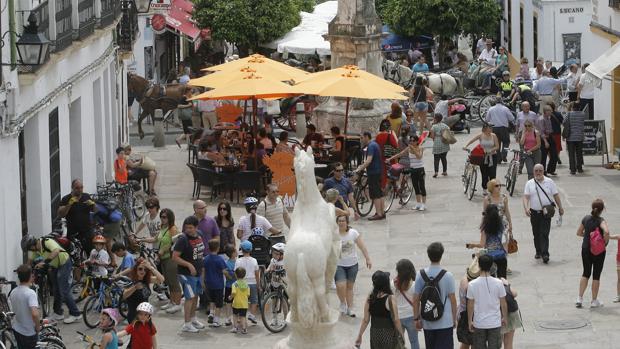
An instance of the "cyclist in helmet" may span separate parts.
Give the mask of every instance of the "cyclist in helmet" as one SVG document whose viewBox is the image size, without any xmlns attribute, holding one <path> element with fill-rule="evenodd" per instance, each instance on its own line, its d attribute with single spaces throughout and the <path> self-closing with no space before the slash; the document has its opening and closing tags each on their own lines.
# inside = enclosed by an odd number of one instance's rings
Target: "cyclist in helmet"
<svg viewBox="0 0 620 349">
<path fill-rule="evenodd" d="M 501 81 L 499 86 L 498 97 L 500 96 L 505 99 L 510 98 L 512 97 L 515 92 L 515 84 L 514 82 L 510 80 L 510 72 L 506 70 L 502 74 L 502 81 Z"/>
<path fill-rule="evenodd" d="M 284 260 L 283 262 L 285 247 L 286 247 L 285 243 L 275 243 L 271 248 L 272 259 L 271 260 L 267 271 L 278 271 L 284 269 Z"/>
<path fill-rule="evenodd" d="M 260 232 L 261 231 L 255 228 L 261 228 L 264 236 L 267 231 L 272 235 L 280 235 L 281 232 L 272 226 L 270 222 L 264 217 L 256 213 L 257 208 L 259 203 L 258 199 L 252 196 L 244 198 L 244 204 L 248 214 L 240 218 L 237 233 L 237 237 L 242 241 L 246 241 L 250 236 Z"/>
<path fill-rule="evenodd" d="M 36 239 L 30 235 L 25 235 L 22 239 L 21 244 L 22 250 L 28 254 L 29 265 L 35 260 L 42 259 L 43 261 L 37 263 L 34 268 L 42 268 L 48 271 L 51 278 L 55 278 L 53 285 L 53 295 L 54 302 L 53 306 L 54 314 L 51 314 L 51 318 L 55 320 L 64 320 L 64 323 L 69 324 L 78 321 L 81 317 L 81 312 L 77 307 L 71 293 L 71 275 L 73 268 L 73 264 L 69 254 L 53 239 L 46 237 Z M 63 313 L 62 302 L 66 304 L 69 310 L 69 317 L 65 318 Z"/>
<path fill-rule="evenodd" d="M 113 308 L 106 308 L 102 310 L 98 327 L 102 330 L 103 334 L 99 348 L 104 349 L 118 349 L 119 345 L 118 335 L 115 328 L 119 321 L 120 315 L 117 309 Z"/>
<path fill-rule="evenodd" d="M 105 248 L 107 242 L 104 236 L 100 235 L 96 235 L 92 241 L 94 247 L 90 254 L 89 259 L 85 261 L 86 265 L 91 267 L 94 276 L 103 277 L 107 276 L 108 272 L 107 268 L 110 264 L 110 257 L 108 253 Z"/>
</svg>

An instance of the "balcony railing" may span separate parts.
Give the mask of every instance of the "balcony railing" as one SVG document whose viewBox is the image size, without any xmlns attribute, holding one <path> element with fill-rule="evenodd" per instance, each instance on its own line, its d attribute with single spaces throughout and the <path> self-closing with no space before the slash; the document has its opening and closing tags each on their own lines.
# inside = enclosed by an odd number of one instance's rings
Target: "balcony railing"
<svg viewBox="0 0 620 349">
<path fill-rule="evenodd" d="M 98 26 L 101 28 L 105 27 L 113 23 L 120 14 L 121 13 L 120 8 L 120 0 L 100 0 L 101 4 L 101 14 L 99 19 Z"/>
<path fill-rule="evenodd" d="M 56 38 L 54 42 L 53 52 L 58 52 L 70 46 L 73 40 L 73 32 L 71 14 L 72 16 L 72 9 L 71 0 L 56 0 L 56 12 L 55 16 L 56 24 Z"/>
<path fill-rule="evenodd" d="M 609 6 L 616 10 L 620 10 L 620 0 L 609 0 Z"/>
<path fill-rule="evenodd" d="M 138 23 L 137 12 L 135 8 L 130 1 L 122 0 L 121 5 L 122 17 L 118 29 L 118 44 L 121 50 L 126 51 L 131 51 L 134 42 L 138 32 Z"/>
<path fill-rule="evenodd" d="M 43 1 L 45 2 L 40 3 L 37 7 L 33 8 L 31 12 L 36 16 L 38 27 L 40 33 L 44 33 L 48 40 L 50 36 L 49 33 L 49 6 L 48 1 Z"/>
<path fill-rule="evenodd" d="M 79 0 L 78 6 L 79 28 L 75 32 L 74 39 L 83 39 L 93 33 L 95 28 L 96 20 L 95 15 L 94 0 Z"/>
</svg>

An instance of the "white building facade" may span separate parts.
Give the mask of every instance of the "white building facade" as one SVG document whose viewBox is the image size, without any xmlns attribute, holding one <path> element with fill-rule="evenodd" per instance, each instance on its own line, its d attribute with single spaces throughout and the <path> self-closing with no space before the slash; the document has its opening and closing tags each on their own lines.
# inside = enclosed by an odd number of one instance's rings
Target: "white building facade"
<svg viewBox="0 0 620 349">
<path fill-rule="evenodd" d="M 22 1 L 0 0 L 0 7 L 4 9 L 8 2 L 17 6 L 11 11 L 1 11 L 1 33 L 13 30 L 21 33 L 23 20 L 32 12 L 37 15 L 40 32 L 44 32 L 51 42 L 49 59 L 33 73 L 18 72 L 24 67 L 3 66 L 0 90 L 0 151 L 3 167 L 0 177 L 0 240 L 5 242 L 0 249 L 0 275 L 15 278 L 12 272 L 22 261 L 20 242 L 23 233 L 39 236 L 49 233 L 61 197 L 69 193 L 71 180 L 78 177 L 83 180 L 85 192 L 96 192 L 96 185 L 114 179 L 113 163 L 116 147 L 128 139 L 126 108 L 127 103 L 126 76 L 116 39 L 122 14 L 119 0 L 68 0 Z M 12 63 L 15 45 L 5 40 L 1 55 L 3 63 Z"/>
</svg>

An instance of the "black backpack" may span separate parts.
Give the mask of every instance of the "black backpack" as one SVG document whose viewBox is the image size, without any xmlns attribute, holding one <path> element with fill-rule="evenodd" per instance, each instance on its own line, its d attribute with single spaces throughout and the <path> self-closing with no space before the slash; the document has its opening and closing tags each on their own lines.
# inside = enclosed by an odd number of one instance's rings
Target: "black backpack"
<svg viewBox="0 0 620 349">
<path fill-rule="evenodd" d="M 428 277 L 424 269 L 420 269 L 421 276 L 425 283 L 421 295 L 421 318 L 427 321 L 438 321 L 443 315 L 446 299 L 442 300 L 441 297 L 441 291 L 439 287 L 439 282 L 446 273 L 446 270 L 441 270 L 434 279 Z"/>
<path fill-rule="evenodd" d="M 507 304 L 507 311 L 510 313 L 515 312 L 519 310 L 518 304 L 512 293 L 509 285 L 504 285 L 505 291 L 506 291 L 506 295 L 505 299 Z"/>
<path fill-rule="evenodd" d="M 75 246 L 74 242 L 70 239 L 59 234 L 54 232 L 42 237 L 42 243 L 43 249 L 48 252 L 52 252 L 45 246 L 45 242 L 50 239 L 58 243 L 62 250 L 62 252 L 68 253 L 72 261 L 73 265 L 78 265 L 81 263 L 80 250 Z"/>
</svg>

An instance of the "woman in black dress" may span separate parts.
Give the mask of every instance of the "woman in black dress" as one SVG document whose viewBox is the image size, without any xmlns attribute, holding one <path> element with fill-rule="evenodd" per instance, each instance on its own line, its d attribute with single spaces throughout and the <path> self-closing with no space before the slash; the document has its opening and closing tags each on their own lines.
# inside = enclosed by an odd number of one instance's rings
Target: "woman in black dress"
<svg viewBox="0 0 620 349">
<path fill-rule="evenodd" d="M 136 309 L 139 304 L 143 302 L 149 302 L 149 298 L 151 294 L 150 284 L 155 282 L 160 283 L 164 283 L 164 277 L 159 271 L 145 259 L 139 257 L 130 274 L 133 284 L 125 289 L 123 292 L 123 298 L 126 302 L 128 306 L 127 322 L 131 324 L 136 317 L 137 313 Z"/>
<path fill-rule="evenodd" d="M 396 301 L 392 294 L 390 284 L 389 273 L 381 271 L 377 271 L 372 275 L 373 289 L 366 302 L 364 308 L 364 315 L 356 342 L 356 346 L 360 346 L 362 341 L 362 337 L 370 321 L 371 324 L 370 335 L 370 345 L 371 349 L 379 349 L 394 348 L 399 338 L 403 338 L 402 328 L 400 323 Z"/>
</svg>

